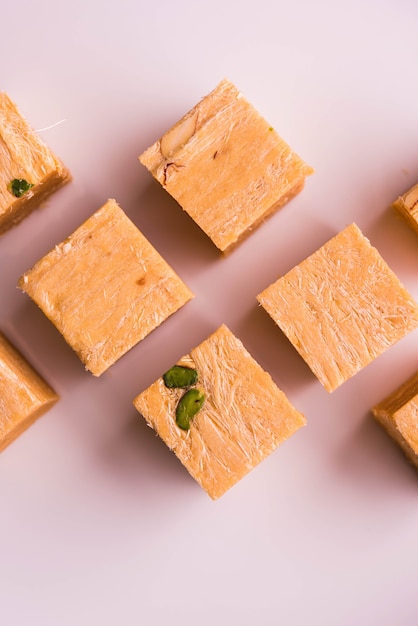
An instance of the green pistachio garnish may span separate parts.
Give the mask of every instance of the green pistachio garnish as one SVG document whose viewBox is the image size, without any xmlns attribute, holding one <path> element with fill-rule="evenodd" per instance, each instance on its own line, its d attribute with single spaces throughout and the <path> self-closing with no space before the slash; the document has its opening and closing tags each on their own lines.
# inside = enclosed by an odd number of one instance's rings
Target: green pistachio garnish
<svg viewBox="0 0 418 626">
<path fill-rule="evenodd" d="M 23 179 L 13 179 L 10 183 L 8 187 L 11 192 L 14 196 L 18 198 L 26 194 L 34 185 Z"/>
<path fill-rule="evenodd" d="M 184 430 L 190 430 L 190 421 L 202 407 L 205 399 L 203 392 L 196 388 L 191 388 L 181 398 L 178 403 L 176 410 L 176 422 L 179 427 Z"/>
<path fill-rule="evenodd" d="M 197 370 L 186 366 L 175 365 L 163 375 L 163 379 L 166 387 L 171 388 L 183 388 L 188 387 L 193 385 L 197 382 L 198 378 L 198 374 Z"/>
</svg>

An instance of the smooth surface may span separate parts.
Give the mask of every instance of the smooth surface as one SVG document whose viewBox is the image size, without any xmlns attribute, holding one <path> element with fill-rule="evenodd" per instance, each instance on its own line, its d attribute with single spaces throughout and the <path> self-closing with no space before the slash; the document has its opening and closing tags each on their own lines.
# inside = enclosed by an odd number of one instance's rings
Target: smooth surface
<svg viewBox="0 0 418 626">
<path fill-rule="evenodd" d="M 354 220 L 416 299 L 418 295 L 418 237 L 387 205 L 418 181 L 418 83 L 416 79 L 418 5 L 413 0 L 284 2 L 280 1 L 144 2 L 76 0 L 70 4 L 5 0 L 2 5 L 0 88 L 6 90 L 69 168 L 75 179 L 40 210 L 0 240 L 0 326 L 62 397 L 60 403 L 0 455 L 0 617 L 5 626 L 55 626 L 200 624 L 360 626 L 415 626 L 417 622 L 418 476 L 373 418 L 369 409 L 418 369 L 418 334 L 413 332 L 332 394 L 327 393 L 256 301 L 259 292 Z M 115 199 L 197 296 L 97 380 L 91 376 L 43 314 L 16 286 L 19 276 L 111 197 Z M 316 169 L 303 192 L 225 258 L 138 162 L 137 157 L 225 76 L 231 79 L 301 157 Z M 216 503 L 212 502 L 138 415 L 131 402 L 136 395 L 223 322 L 229 326 L 308 420 L 308 424 Z"/>
</svg>

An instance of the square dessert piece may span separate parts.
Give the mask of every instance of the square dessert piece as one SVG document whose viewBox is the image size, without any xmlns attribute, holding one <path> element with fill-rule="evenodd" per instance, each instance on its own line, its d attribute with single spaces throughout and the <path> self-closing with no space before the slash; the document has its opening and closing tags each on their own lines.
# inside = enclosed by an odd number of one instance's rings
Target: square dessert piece
<svg viewBox="0 0 418 626">
<path fill-rule="evenodd" d="M 409 332 L 418 327 L 418 306 L 376 250 L 356 225 L 352 224 L 258 295 L 257 299 L 289 339 L 326 389 L 331 392 Z"/>
<path fill-rule="evenodd" d="M 30 126 L 6 93 L 0 91 L 0 235 L 5 232 L 23 219 L 55 191 L 71 179 L 69 172 Z"/>
<path fill-rule="evenodd" d="M 136 398 L 133 404 L 149 424 L 175 453 L 191 475 L 213 499 L 218 498 L 267 456 L 281 443 L 307 422 L 304 417 L 294 408 L 284 394 L 227 327 L 223 325 Z"/>
<path fill-rule="evenodd" d="M 0 452 L 13 441 L 56 403 L 59 397 L 1 332 L 0 335 Z"/>
<path fill-rule="evenodd" d="M 227 80 L 223 80 L 219 85 L 139 157 L 141 162 L 211 239 L 221 251 L 226 251 L 252 230 L 263 220 L 302 190 L 306 176 L 313 172 L 245 99 L 237 88 Z"/>
<path fill-rule="evenodd" d="M 108 200 L 106 204 L 90 217 L 70 236 L 52 250 L 19 279 L 19 285 L 36 303 L 57 328 L 85 365 L 95 376 L 99 376 L 131 348 L 194 296 L 172 269 L 130 220 L 114 200 Z"/>
<path fill-rule="evenodd" d="M 392 206 L 404 219 L 415 232 L 418 233 L 418 183 L 401 196 L 396 199 Z"/>
<path fill-rule="evenodd" d="M 418 371 L 413 376 L 380 403 L 373 408 L 372 411 L 376 419 L 393 439 L 401 448 L 409 460 L 418 468 Z"/>
</svg>

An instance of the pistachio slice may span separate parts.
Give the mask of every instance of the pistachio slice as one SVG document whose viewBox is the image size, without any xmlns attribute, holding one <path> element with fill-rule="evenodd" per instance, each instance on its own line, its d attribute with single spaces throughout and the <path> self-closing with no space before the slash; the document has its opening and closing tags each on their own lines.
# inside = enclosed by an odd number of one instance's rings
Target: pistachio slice
<svg viewBox="0 0 418 626">
<path fill-rule="evenodd" d="M 184 430 L 190 430 L 190 421 L 198 412 L 204 404 L 205 396 L 202 391 L 196 388 L 191 388 L 180 398 L 176 410 L 176 422 L 179 427 Z"/>
<path fill-rule="evenodd" d="M 8 187 L 11 192 L 14 196 L 18 198 L 22 196 L 28 192 L 34 185 L 30 183 L 24 179 L 13 179 L 10 183 Z"/>
<path fill-rule="evenodd" d="M 183 388 L 188 387 L 193 385 L 197 382 L 198 378 L 198 373 L 196 369 L 186 366 L 179 365 L 175 365 L 167 371 L 163 376 L 164 383 L 166 387 L 171 388 Z"/>
</svg>

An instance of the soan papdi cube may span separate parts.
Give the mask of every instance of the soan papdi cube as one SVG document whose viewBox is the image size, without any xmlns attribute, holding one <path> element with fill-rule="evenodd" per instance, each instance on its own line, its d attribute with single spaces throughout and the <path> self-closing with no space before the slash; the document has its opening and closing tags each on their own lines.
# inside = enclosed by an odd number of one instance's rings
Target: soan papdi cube
<svg viewBox="0 0 418 626">
<path fill-rule="evenodd" d="M 377 251 L 356 225 L 351 224 L 309 257 L 280 278 L 257 296 L 259 302 L 278 325 L 301 355 L 325 388 L 331 392 L 412 330 L 418 327 L 418 305 L 404 287 Z"/>
<path fill-rule="evenodd" d="M 55 392 L 2 333 L 0 333 L 0 452 L 13 441 L 56 403 L 59 397 Z"/>
<path fill-rule="evenodd" d="M 95 376 L 99 376 L 124 354 L 194 296 L 174 271 L 130 220 L 114 200 L 109 201 L 81 225 L 73 234 L 56 246 L 19 280 L 19 286 L 30 296 L 57 328 L 85 365 Z"/>
<path fill-rule="evenodd" d="M 227 80 L 223 80 L 217 87 L 139 157 L 140 161 L 193 219 L 221 251 L 226 251 L 252 230 L 271 213 L 279 208 L 302 190 L 306 176 L 313 172 L 247 101 L 236 87 Z"/>
<path fill-rule="evenodd" d="M 418 234 L 418 183 L 397 198 L 392 205 L 393 209 L 398 212 L 414 231 Z"/>
<path fill-rule="evenodd" d="M 286 439 L 306 423 L 304 416 L 295 409 L 284 394 L 227 327 L 223 325 L 143 392 L 135 398 L 134 405 L 148 423 L 174 452 L 192 476 L 213 499 L 218 498 L 252 469 Z"/>
<path fill-rule="evenodd" d="M 0 91 L 0 235 L 23 219 L 54 192 L 71 179 L 69 172 L 38 135 L 30 126 L 6 93 Z"/>
<path fill-rule="evenodd" d="M 401 448 L 409 460 L 418 468 L 418 371 L 413 376 L 380 403 L 373 408 L 372 411 L 376 419 L 393 439 Z"/>
</svg>

